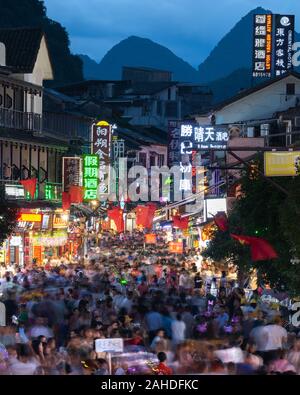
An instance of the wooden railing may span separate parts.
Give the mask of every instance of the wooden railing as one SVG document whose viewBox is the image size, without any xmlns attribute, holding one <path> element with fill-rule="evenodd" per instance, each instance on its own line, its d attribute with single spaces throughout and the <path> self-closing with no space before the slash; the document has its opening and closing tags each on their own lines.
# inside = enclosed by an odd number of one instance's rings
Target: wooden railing
<svg viewBox="0 0 300 395">
<path fill-rule="evenodd" d="M 41 131 L 42 127 L 42 115 L 30 112 L 25 112 L 14 110 L 3 108 L 0 107 L 0 127 L 15 129 L 27 130 L 32 131 Z"/>
</svg>

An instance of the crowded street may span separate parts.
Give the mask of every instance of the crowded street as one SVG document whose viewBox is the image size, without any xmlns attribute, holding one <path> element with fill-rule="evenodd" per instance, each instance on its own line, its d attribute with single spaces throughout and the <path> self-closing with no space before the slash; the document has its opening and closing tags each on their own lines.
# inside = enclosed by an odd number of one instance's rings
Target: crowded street
<svg viewBox="0 0 300 395">
<path fill-rule="evenodd" d="M 1 374 L 18 375 L 135 375 L 210 374 L 300 374 L 300 341 L 297 337 L 298 331 L 288 321 L 289 312 L 287 307 L 269 303 L 263 296 L 265 292 L 260 286 L 252 292 L 237 285 L 234 274 L 225 271 L 221 272 L 211 263 L 204 261 L 199 265 L 197 250 L 191 249 L 182 254 L 171 254 L 167 251 L 164 232 L 157 234 L 157 245 L 145 247 L 143 232 L 126 233 L 117 236 L 105 231 L 97 245 L 91 240 L 87 257 L 78 257 L 69 263 L 63 256 L 59 261 L 50 258 L 44 267 L 33 265 L 23 270 L 18 265 L 1 269 L 1 297 L 6 308 L 6 327 L 2 327 L 0 332 L 1 354 Z M 97 352 L 95 341 L 106 338 L 123 340 L 124 352 L 112 352 L 109 360 L 106 352 Z"/>
<path fill-rule="evenodd" d="M 84 393 L 102 390 L 135 392 L 154 390 L 203 390 L 206 381 L 209 393 L 235 389 L 248 389 L 247 378 L 238 386 L 239 376 L 256 376 L 254 392 L 262 389 L 258 381 L 270 376 L 300 376 L 300 49 L 299 0 L 162 0 L 158 2 L 131 0 L 0 0 L 0 377 L 11 388 L 19 384 L 22 392 L 48 389 L 51 394 L 62 389 L 76 393 L 82 383 Z M 21 380 L 14 380 L 13 376 L 28 376 Z M 65 387 L 60 376 L 68 376 Z"/>
</svg>

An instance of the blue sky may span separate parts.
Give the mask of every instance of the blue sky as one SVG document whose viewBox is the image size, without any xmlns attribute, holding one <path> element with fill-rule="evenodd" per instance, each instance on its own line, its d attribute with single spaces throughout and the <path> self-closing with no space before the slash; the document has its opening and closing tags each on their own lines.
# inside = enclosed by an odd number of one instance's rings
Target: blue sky
<svg viewBox="0 0 300 395">
<path fill-rule="evenodd" d="M 259 6 L 270 9 L 275 13 L 290 13 L 296 15 L 296 30 L 300 33 L 300 0 L 62 0 L 44 0 L 47 8 L 49 17 L 61 23 L 69 32 L 71 43 L 71 48 L 74 53 L 86 54 L 99 62 L 105 54 L 111 47 L 129 36 L 134 35 L 147 38 L 166 46 L 176 54 L 196 67 L 203 61 L 218 42 L 240 19 L 251 10 Z"/>
</svg>

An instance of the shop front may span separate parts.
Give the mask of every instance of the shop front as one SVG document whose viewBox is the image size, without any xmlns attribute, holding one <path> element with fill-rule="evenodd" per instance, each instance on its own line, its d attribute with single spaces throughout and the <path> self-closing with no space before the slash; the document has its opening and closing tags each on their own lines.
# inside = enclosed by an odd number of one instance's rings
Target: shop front
<svg viewBox="0 0 300 395">
<path fill-rule="evenodd" d="M 4 260 L 6 264 L 17 264 L 21 266 L 26 266 L 35 263 L 40 265 L 46 262 L 47 258 L 56 257 L 61 257 L 65 252 L 68 239 L 67 230 L 69 215 L 61 210 L 40 209 L 28 210 L 20 210 L 16 228 L 14 232 L 6 241 L 4 247 Z"/>
</svg>

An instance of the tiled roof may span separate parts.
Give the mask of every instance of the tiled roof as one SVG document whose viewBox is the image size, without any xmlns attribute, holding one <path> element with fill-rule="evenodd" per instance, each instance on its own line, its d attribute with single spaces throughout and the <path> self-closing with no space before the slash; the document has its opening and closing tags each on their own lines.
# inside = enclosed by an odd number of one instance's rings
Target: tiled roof
<svg viewBox="0 0 300 395">
<path fill-rule="evenodd" d="M 33 70 L 35 64 L 41 41 L 43 34 L 42 30 L 39 28 L 12 28 L 10 29 L 0 29 L 0 42 L 4 43 L 6 47 L 6 63 L 8 67 L 12 67 L 15 72 L 26 73 L 31 73 Z"/>
<path fill-rule="evenodd" d="M 129 89 L 124 91 L 124 96 L 129 95 L 127 96 L 136 95 L 151 95 L 162 91 L 172 86 L 177 85 L 177 82 L 166 81 L 168 82 L 162 81 L 164 82 L 133 82 L 133 83 Z"/>
<path fill-rule="evenodd" d="M 6 139 L 9 141 L 18 141 L 23 142 L 29 144 L 40 144 L 46 146 L 60 148 L 65 150 L 70 146 L 64 141 L 53 137 L 47 136 L 41 136 L 35 135 L 31 132 L 24 131 L 20 130 L 11 130 L 13 129 L 0 128 L 0 139 Z"/>
<path fill-rule="evenodd" d="M 123 66 L 123 70 L 129 70 L 127 69 L 134 70 L 150 72 L 159 72 L 168 73 L 172 73 L 171 71 L 167 70 L 163 70 L 149 67 L 141 66 L 140 67 L 136 66 Z"/>
<path fill-rule="evenodd" d="M 300 74 L 294 71 L 291 71 L 281 76 L 270 79 L 265 82 L 262 83 L 248 89 L 246 89 L 234 96 L 215 106 L 213 110 L 216 111 L 220 110 L 227 106 L 244 98 L 256 92 L 264 89 L 271 85 L 280 81 L 290 76 L 293 76 L 299 79 L 300 79 Z"/>
</svg>

